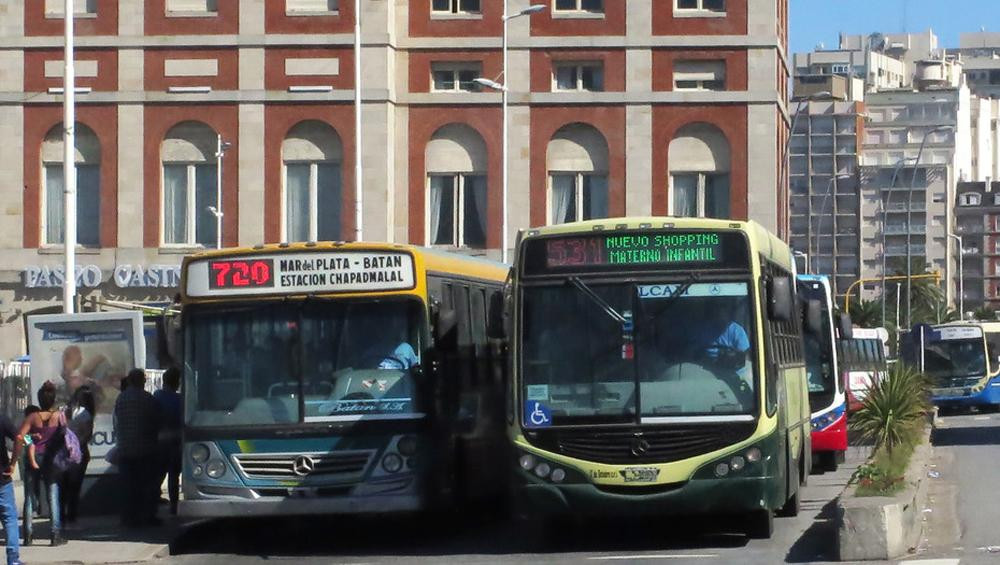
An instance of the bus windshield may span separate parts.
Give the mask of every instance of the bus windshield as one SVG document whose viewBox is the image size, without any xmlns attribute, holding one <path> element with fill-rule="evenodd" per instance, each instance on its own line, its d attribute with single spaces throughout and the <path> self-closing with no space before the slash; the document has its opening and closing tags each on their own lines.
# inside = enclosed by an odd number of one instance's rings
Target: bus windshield
<svg viewBox="0 0 1000 565">
<path fill-rule="evenodd" d="M 541 404 L 550 412 L 553 426 L 604 423 L 655 422 L 656 418 L 699 416 L 749 416 L 755 408 L 755 387 L 752 349 L 750 339 L 751 301 L 747 282 L 703 282 L 680 284 L 593 284 L 580 288 L 583 283 L 524 287 L 522 375 L 526 405 Z"/>
<path fill-rule="evenodd" d="M 303 302 L 262 303 L 234 308 L 203 307 L 189 313 L 186 332 L 186 419 L 190 426 L 243 426 L 361 419 L 365 417 L 419 417 L 419 403 L 416 397 L 412 370 L 420 364 L 422 314 L 417 301 L 349 301 L 311 300 Z"/>
<path fill-rule="evenodd" d="M 836 385 L 834 372 L 833 343 L 830 324 L 830 314 L 828 300 L 824 286 L 818 283 L 806 283 L 800 286 L 806 299 L 818 300 L 821 305 L 822 330 L 818 335 L 807 331 L 803 334 L 808 386 L 810 396 L 814 404 L 822 397 L 830 397 L 835 393 Z"/>
<path fill-rule="evenodd" d="M 969 339 L 953 339 L 928 342 L 925 347 L 924 366 L 927 376 L 939 378 L 981 376 L 985 374 L 986 368 L 985 348 L 982 337 Z"/>
</svg>

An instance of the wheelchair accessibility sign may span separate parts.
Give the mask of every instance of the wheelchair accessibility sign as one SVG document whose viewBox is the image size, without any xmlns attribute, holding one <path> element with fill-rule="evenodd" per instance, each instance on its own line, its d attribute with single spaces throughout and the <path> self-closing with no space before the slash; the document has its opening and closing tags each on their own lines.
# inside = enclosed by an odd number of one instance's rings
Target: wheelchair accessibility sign
<svg viewBox="0 0 1000 565">
<path fill-rule="evenodd" d="M 550 409 L 540 402 L 530 400 L 525 402 L 524 411 L 524 426 L 530 428 L 539 428 L 551 426 L 552 420 Z"/>
</svg>

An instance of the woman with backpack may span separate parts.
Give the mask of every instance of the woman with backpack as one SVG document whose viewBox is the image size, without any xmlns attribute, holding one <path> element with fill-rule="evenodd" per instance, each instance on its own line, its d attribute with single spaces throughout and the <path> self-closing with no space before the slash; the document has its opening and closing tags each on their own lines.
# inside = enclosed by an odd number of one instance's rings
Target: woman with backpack
<svg viewBox="0 0 1000 565">
<path fill-rule="evenodd" d="M 61 437 L 57 432 L 67 425 L 64 413 L 54 408 L 56 397 L 56 387 L 52 382 L 46 381 L 39 390 L 37 394 L 40 411 L 31 414 L 24 420 L 18 435 L 19 442 L 24 442 L 24 436 L 29 435 L 35 447 L 36 460 L 40 463 L 40 469 L 30 469 L 25 479 L 26 492 L 31 492 L 32 485 L 41 483 L 46 489 L 51 523 L 51 542 L 53 546 L 64 545 L 66 541 L 62 536 L 62 532 L 59 478 L 53 464 L 55 452 L 65 445 L 56 445 Z M 23 520 L 25 533 L 25 545 L 31 544 L 33 538 L 32 521 L 32 505 L 30 496 L 26 497 Z"/>
<path fill-rule="evenodd" d="M 90 386 L 86 384 L 75 390 L 65 414 L 68 420 L 68 429 L 74 433 L 79 443 L 81 454 L 81 462 L 74 465 L 64 473 L 61 496 L 63 504 L 63 515 L 67 523 L 75 523 L 82 485 L 90 459 L 89 442 L 93 434 L 95 409 L 95 397 Z"/>
</svg>

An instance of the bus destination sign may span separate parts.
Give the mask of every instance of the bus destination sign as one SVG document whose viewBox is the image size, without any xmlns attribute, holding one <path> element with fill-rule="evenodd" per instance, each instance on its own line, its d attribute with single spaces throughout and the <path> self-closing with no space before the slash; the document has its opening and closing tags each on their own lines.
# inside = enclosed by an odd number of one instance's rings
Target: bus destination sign
<svg viewBox="0 0 1000 565">
<path fill-rule="evenodd" d="M 590 236 L 550 240 L 546 242 L 547 257 L 546 264 L 551 267 L 621 265 L 621 266 L 657 264 L 715 263 L 722 260 L 721 239 L 719 233 L 705 232 L 706 233 L 613 235 Z"/>
<path fill-rule="evenodd" d="M 737 231 L 715 231 L 645 230 L 633 232 L 600 233 L 547 237 L 528 241 L 525 253 L 525 274 L 563 273 L 574 270 L 657 269 L 712 268 L 745 268 L 750 264 L 744 234 Z"/>
<path fill-rule="evenodd" d="M 413 257 L 407 253 L 372 251 L 342 251 L 338 252 L 305 252 L 203 260 L 189 263 L 186 285 L 187 296 L 194 297 L 281 294 L 387 291 L 412 289 L 415 284 Z"/>
</svg>

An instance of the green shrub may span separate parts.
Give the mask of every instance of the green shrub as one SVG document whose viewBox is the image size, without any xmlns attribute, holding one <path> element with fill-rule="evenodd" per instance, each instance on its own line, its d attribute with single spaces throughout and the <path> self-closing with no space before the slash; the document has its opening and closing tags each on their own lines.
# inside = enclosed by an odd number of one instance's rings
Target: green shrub
<svg viewBox="0 0 1000 565">
<path fill-rule="evenodd" d="M 897 446 L 914 442 L 930 406 L 929 397 L 929 381 L 923 374 L 911 367 L 897 362 L 881 379 L 874 383 L 869 390 L 861 408 L 851 416 L 848 429 L 864 442 L 871 442 L 876 452 L 883 450 L 890 454 Z"/>
</svg>

